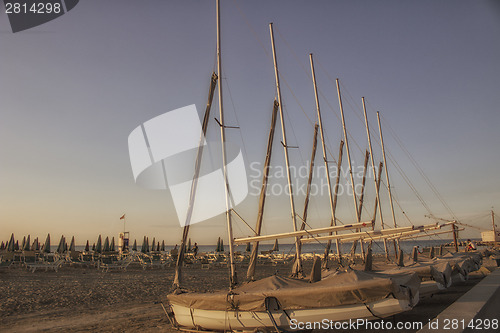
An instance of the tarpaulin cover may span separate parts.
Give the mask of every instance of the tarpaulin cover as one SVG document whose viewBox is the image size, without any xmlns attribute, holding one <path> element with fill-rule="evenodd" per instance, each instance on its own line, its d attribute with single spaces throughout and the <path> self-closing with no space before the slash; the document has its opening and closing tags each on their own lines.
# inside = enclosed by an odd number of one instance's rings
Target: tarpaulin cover
<svg viewBox="0 0 500 333">
<path fill-rule="evenodd" d="M 366 303 L 381 300 L 391 296 L 403 300 L 409 300 L 418 292 L 420 281 L 414 273 L 394 275 L 379 274 L 371 272 L 351 271 L 345 272 L 327 273 L 325 277 L 320 281 L 313 283 L 301 280 L 277 276 L 273 276 L 243 285 L 234 289 L 231 295 L 225 291 L 210 293 L 185 293 L 176 295 L 172 294 L 168 296 L 169 301 L 174 304 L 196 309 L 215 310 L 265 311 L 265 297 L 276 297 L 284 310 L 323 308 L 344 305 Z"/>
</svg>

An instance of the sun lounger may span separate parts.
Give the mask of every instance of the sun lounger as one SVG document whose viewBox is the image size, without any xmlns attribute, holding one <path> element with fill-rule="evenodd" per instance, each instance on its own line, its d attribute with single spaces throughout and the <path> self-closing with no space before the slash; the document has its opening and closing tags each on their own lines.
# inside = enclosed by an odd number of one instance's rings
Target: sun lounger
<svg viewBox="0 0 500 333">
<path fill-rule="evenodd" d="M 32 263 L 27 263 L 25 264 L 26 268 L 32 272 L 33 273 L 38 269 L 43 269 L 46 271 L 50 270 L 54 270 L 56 273 L 60 267 L 66 262 L 65 259 L 59 258 L 53 258 L 56 260 L 50 261 L 44 260 Z"/>
<path fill-rule="evenodd" d="M 13 262 L 12 260 L 5 261 L 2 259 L 0 259 L 0 269 L 8 269 L 12 266 Z"/>
<path fill-rule="evenodd" d="M 98 268 L 102 269 L 103 271 L 107 272 L 110 270 L 121 270 L 125 271 L 126 269 L 130 264 L 133 260 L 133 256 L 128 256 L 123 259 L 119 260 L 112 260 L 117 258 L 116 257 L 102 258 L 101 259 Z"/>
</svg>

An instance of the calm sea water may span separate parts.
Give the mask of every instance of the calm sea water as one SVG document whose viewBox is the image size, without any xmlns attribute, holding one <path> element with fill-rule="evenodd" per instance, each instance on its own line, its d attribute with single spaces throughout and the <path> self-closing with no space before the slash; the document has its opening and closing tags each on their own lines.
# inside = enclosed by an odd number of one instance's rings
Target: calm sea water
<svg viewBox="0 0 500 333">
<path fill-rule="evenodd" d="M 452 239 L 444 239 L 440 240 L 409 240 L 401 242 L 401 247 L 404 253 L 411 253 L 413 247 L 418 246 L 422 248 L 433 246 L 438 248 L 441 244 L 452 243 Z M 316 253 L 320 254 L 324 253 L 325 248 L 325 244 L 303 244 L 302 249 L 302 253 Z M 279 253 L 291 254 L 296 250 L 294 244 L 279 244 Z M 373 253 L 384 253 L 384 246 L 382 242 L 374 242 L 372 247 Z M 214 252 L 217 245 L 199 245 L 199 252 Z M 341 253 L 347 253 L 351 250 L 352 243 L 345 243 L 341 245 Z M 259 251 L 267 251 L 273 249 L 273 244 L 259 244 Z M 244 252 L 246 248 L 246 245 L 240 245 L 236 247 L 236 251 Z M 83 251 L 85 246 L 76 246 L 76 251 Z M 392 242 L 388 242 L 390 252 L 393 253 L 393 247 Z M 335 253 L 335 243 L 332 242 L 331 250 Z M 166 246 L 166 250 L 169 251 L 175 246 L 169 245 L 171 246 Z M 58 245 L 52 245 L 51 248 L 54 252 Z M 140 250 L 142 244 L 137 244 L 138 250 Z M 225 243 L 224 247 L 227 252 L 229 249 Z M 358 243 L 357 253 L 360 252 Z"/>
</svg>

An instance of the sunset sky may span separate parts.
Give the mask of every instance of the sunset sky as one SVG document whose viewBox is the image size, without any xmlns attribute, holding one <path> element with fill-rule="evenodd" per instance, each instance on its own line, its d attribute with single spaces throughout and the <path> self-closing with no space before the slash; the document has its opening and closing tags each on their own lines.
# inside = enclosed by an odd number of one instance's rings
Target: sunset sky
<svg viewBox="0 0 500 333">
<path fill-rule="evenodd" d="M 264 160 L 275 87 L 268 23 L 274 22 L 289 145 L 300 147 L 289 151 L 293 167 L 304 170 L 310 158 L 316 112 L 308 55 L 313 52 L 328 149 L 336 160 L 342 135 L 335 79 L 340 78 L 353 165 L 361 167 L 368 144 L 362 115 L 361 96 L 366 98 L 376 164 L 382 159 L 375 111 L 381 113 L 392 188 L 395 195 L 397 220 L 400 225 L 432 223 L 426 213 L 452 220 L 451 212 L 463 222 L 490 229 L 489 213 L 492 207 L 500 212 L 500 42 L 500 4 L 496 1 L 435 0 L 413 1 L 263 1 L 221 0 L 224 104 L 227 124 L 241 127 L 228 130 L 228 141 L 241 147 L 247 170 L 248 184 L 260 182 L 260 168 Z M 35 28 L 13 34 L 4 10 L 0 14 L 0 240 L 6 241 L 13 231 L 17 239 L 27 234 L 44 239 L 48 232 L 56 240 L 63 233 L 67 239 L 74 235 L 79 245 L 100 235 L 116 237 L 123 228 L 123 213 L 132 238 L 139 240 L 145 235 L 165 240 L 170 244 L 179 243 L 181 232 L 170 191 L 146 189 L 135 184 L 129 159 L 128 136 L 139 125 L 163 113 L 195 103 L 201 118 L 205 107 L 211 73 L 216 67 L 215 1 L 176 1 L 84 0 L 62 17 Z M 292 231 L 288 196 L 272 195 L 266 204 L 264 233 Z M 223 214 L 192 227 L 192 239 L 202 244 L 213 244 L 226 233 Z M 329 225 L 328 195 L 324 192 L 311 198 L 310 225 L 316 227 Z M 283 186 L 284 177 L 279 173 L 284 164 L 281 132 L 276 130 L 271 185 Z M 256 222 L 258 197 L 250 185 L 250 195 L 235 209 L 252 226 Z M 344 223 L 356 222 L 352 198 L 344 194 L 339 198 L 338 217 Z M 374 203 L 373 177 L 367 179 L 363 220 L 370 220 Z M 445 207 L 398 144 L 399 139 L 450 208 Z M 219 127 L 213 119 L 219 111 L 215 101 L 207 140 L 219 140 Z M 392 226 L 386 187 L 382 198 L 384 222 Z M 251 229 L 235 218 L 235 235 L 251 235 Z M 302 215 L 304 194 L 296 194 L 297 214 Z M 307 175 L 298 174 L 295 180 L 298 189 L 306 183 Z M 424 205 L 398 171 L 402 170 L 423 200 Z M 322 166 L 321 148 L 317 150 L 316 166 Z M 478 230 L 470 230 L 463 237 L 479 237 Z M 318 173 L 314 184 L 324 182 L 324 174 Z M 348 189 L 350 180 L 343 177 L 340 182 Z M 342 167 L 347 168 L 346 155 Z"/>
</svg>

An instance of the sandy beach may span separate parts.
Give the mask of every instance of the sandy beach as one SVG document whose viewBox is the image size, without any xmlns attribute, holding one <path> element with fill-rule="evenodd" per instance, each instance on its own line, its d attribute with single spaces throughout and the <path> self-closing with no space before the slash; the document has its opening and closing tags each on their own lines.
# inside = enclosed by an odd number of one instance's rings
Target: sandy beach
<svg viewBox="0 0 500 333">
<path fill-rule="evenodd" d="M 173 268 L 143 270 L 140 266 L 131 266 L 125 271 L 102 272 L 94 268 L 64 266 L 57 272 L 36 271 L 32 273 L 21 267 L 11 268 L 0 272 L 0 330 L 12 332 L 134 332 L 140 330 L 144 332 L 174 332 L 159 303 L 170 292 L 173 279 Z M 421 322 L 425 324 L 477 283 L 482 278 L 482 274 L 475 274 L 469 280 L 453 286 L 443 293 L 421 301 L 413 310 L 385 320 L 408 322 Z M 185 287 L 191 290 L 202 291 L 211 291 L 225 288 L 228 284 L 227 269 L 222 267 L 207 270 L 197 266 L 184 267 Z M 259 278 L 276 273 L 286 275 L 291 267 L 287 265 L 266 265 L 258 267 Z M 245 267 L 238 268 L 238 276 L 245 277 Z M 311 261 L 306 261 L 304 267 L 306 272 L 310 269 Z"/>
</svg>

